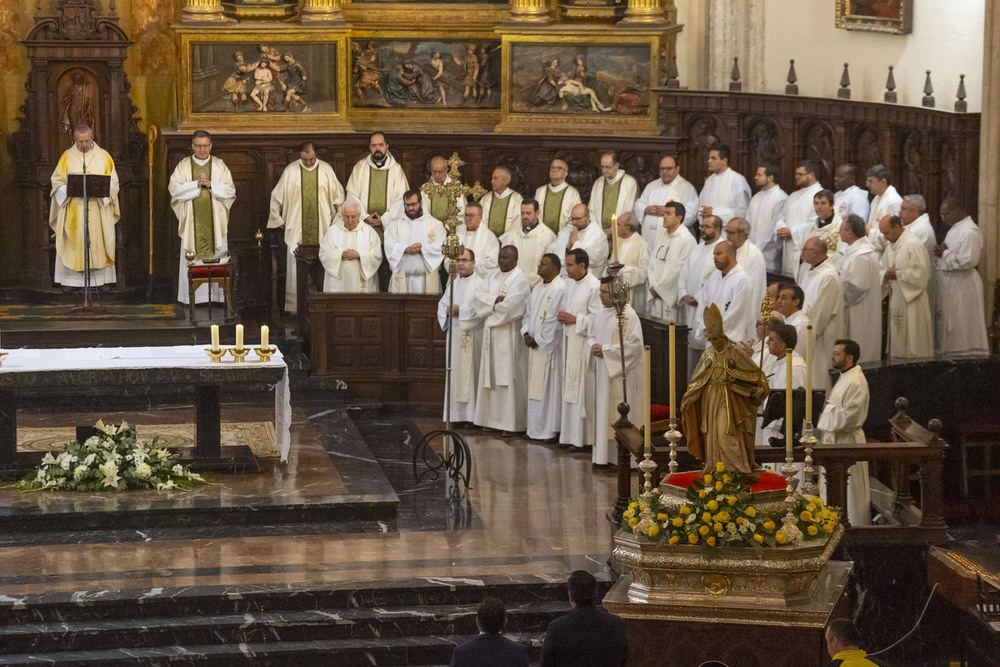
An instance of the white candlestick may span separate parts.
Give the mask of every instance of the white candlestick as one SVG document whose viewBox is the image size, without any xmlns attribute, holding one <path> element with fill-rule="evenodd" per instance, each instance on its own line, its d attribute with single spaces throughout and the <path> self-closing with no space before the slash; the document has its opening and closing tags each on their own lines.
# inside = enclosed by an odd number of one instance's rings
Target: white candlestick
<svg viewBox="0 0 1000 667">
<path fill-rule="evenodd" d="M 269 348 L 269 327 L 266 325 L 262 325 L 261 328 L 260 339 L 261 337 L 261 348 L 265 350 Z"/>
<path fill-rule="evenodd" d="M 785 441 L 787 454 L 791 455 L 793 448 L 793 374 L 792 349 L 787 349 L 785 357 L 786 367 L 786 385 L 785 392 L 786 401 L 785 432 L 786 436 Z"/>
<path fill-rule="evenodd" d="M 671 322 L 669 326 L 669 347 L 668 354 L 669 382 L 669 397 L 670 417 L 679 417 L 676 402 L 676 330 L 675 323 Z"/>
<path fill-rule="evenodd" d="M 236 342 L 234 347 L 238 350 L 242 350 L 244 346 L 243 347 L 244 333 L 244 326 L 241 324 L 237 324 L 235 328 Z"/>
<path fill-rule="evenodd" d="M 805 421 L 811 423 L 812 421 L 812 376 L 813 356 L 814 334 L 813 328 L 810 323 L 807 327 L 806 354 L 806 394 Z"/>
<path fill-rule="evenodd" d="M 644 444 L 648 451 L 651 446 L 651 413 L 650 409 L 651 403 L 651 351 L 650 346 L 644 346 L 643 357 L 645 368 L 645 389 L 647 393 L 647 401 L 645 402 L 644 437 Z"/>
<path fill-rule="evenodd" d="M 619 251 L 618 247 L 619 245 L 617 221 L 617 216 L 613 215 L 611 218 L 612 229 L 613 255 L 612 262 L 619 262 Z"/>
<path fill-rule="evenodd" d="M 217 351 L 220 349 L 219 326 L 217 325 L 211 325 L 211 348 L 213 351 Z"/>
</svg>

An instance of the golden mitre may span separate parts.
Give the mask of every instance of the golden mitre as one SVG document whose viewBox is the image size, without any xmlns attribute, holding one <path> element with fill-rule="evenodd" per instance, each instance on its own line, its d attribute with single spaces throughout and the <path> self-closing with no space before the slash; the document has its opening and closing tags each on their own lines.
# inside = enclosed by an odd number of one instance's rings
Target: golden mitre
<svg viewBox="0 0 1000 667">
<path fill-rule="evenodd" d="M 706 333 L 706 337 L 710 339 L 715 337 L 724 336 L 723 317 L 717 305 L 713 302 L 705 309 L 703 317 Z"/>
</svg>

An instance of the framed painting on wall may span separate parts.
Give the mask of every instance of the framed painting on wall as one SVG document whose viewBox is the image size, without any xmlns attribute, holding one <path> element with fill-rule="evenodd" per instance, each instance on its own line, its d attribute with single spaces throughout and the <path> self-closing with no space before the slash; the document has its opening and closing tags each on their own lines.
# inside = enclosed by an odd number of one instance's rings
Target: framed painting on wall
<svg viewBox="0 0 1000 667">
<path fill-rule="evenodd" d="M 898 34 L 909 34 L 912 30 L 912 0 L 836 0 L 836 15 L 835 24 L 837 28 Z"/>
</svg>

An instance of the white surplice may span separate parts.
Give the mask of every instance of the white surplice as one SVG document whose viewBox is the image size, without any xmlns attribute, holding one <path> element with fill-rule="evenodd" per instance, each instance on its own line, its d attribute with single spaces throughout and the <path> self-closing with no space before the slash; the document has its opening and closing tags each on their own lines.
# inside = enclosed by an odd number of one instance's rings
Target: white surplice
<svg viewBox="0 0 1000 667">
<path fill-rule="evenodd" d="M 781 429 L 784 423 L 784 417 L 780 417 L 767 424 L 763 424 L 762 417 L 766 402 L 758 408 L 758 426 L 756 446 L 769 445 L 769 438 L 781 438 Z M 787 354 L 779 360 L 771 356 L 770 370 L 765 372 L 768 377 L 769 388 L 773 390 L 785 390 L 787 377 L 787 362 L 789 355 Z M 792 362 L 792 389 L 805 388 L 807 373 L 807 367 L 804 359 L 796 349 L 791 352 Z M 758 360 L 760 356 L 755 356 L 754 361 Z"/>
<path fill-rule="evenodd" d="M 769 189 L 759 191 L 750 200 L 747 216 L 751 229 L 749 241 L 758 247 L 761 251 L 765 260 L 766 268 L 779 273 L 782 269 L 782 243 L 776 236 L 777 225 L 779 220 L 783 219 L 785 206 L 788 196 L 780 186 L 775 185 Z"/>
<path fill-rule="evenodd" d="M 536 188 L 535 198 L 539 206 L 538 216 L 541 223 L 549 228 L 561 231 L 569 223 L 572 209 L 575 205 L 582 203 L 581 196 L 576 188 L 563 181 L 559 186 L 548 184 Z M 560 205 L 559 219 L 555 221 L 548 221 L 545 217 L 545 201 L 548 196 L 554 196 L 565 190 Z"/>
<path fill-rule="evenodd" d="M 846 245 L 840 240 L 839 233 L 842 220 L 834 213 L 829 222 L 822 221 L 817 218 L 809 224 L 796 228 L 793 232 L 793 240 L 798 258 L 798 266 L 796 276 L 796 282 L 800 285 L 804 284 L 806 274 L 810 268 L 809 264 L 801 261 L 801 252 L 809 238 L 820 237 L 827 244 L 828 256 L 838 271 L 840 270 L 843 256 L 846 251 Z M 832 245 L 834 250 L 829 250 Z"/>
<path fill-rule="evenodd" d="M 611 426 L 619 417 L 617 407 L 623 400 L 622 370 L 623 366 L 617 315 L 614 308 L 603 308 L 595 317 L 589 344 L 601 345 L 602 357 L 597 360 L 597 378 L 595 394 L 596 412 L 596 439 L 592 453 L 592 464 L 601 465 L 617 462 L 617 446 Z M 631 306 L 626 306 L 624 326 L 624 359 L 630 420 L 634 423 L 645 419 L 644 412 L 650 410 L 644 389 L 643 340 L 640 318 Z"/>
<path fill-rule="evenodd" d="M 935 257 L 938 280 L 938 318 L 942 353 L 952 355 L 985 355 L 989 353 L 989 343 L 986 330 L 984 307 L 983 282 L 976 268 L 979 262 L 983 244 L 983 234 L 972 218 L 967 216 L 949 228 L 944 242 L 947 247 L 940 257 Z"/>
<path fill-rule="evenodd" d="M 847 247 L 841 268 L 844 302 L 844 328 L 846 336 L 859 344 L 861 353 L 857 363 L 863 365 L 878 364 L 881 358 L 882 326 L 882 302 L 881 279 L 878 256 L 867 238 L 860 238 Z"/>
<path fill-rule="evenodd" d="M 715 245 L 722 240 L 721 236 L 711 243 L 698 243 L 691 249 L 687 259 L 683 262 L 678 279 L 678 302 L 677 306 L 683 313 L 682 318 L 677 322 L 687 324 L 692 330 L 697 328 L 697 317 L 700 312 L 697 306 L 689 305 L 680 300 L 685 296 L 690 296 L 697 299 L 715 268 L 713 255 Z"/>
<path fill-rule="evenodd" d="M 641 233 L 647 244 L 653 249 L 659 229 L 663 228 L 663 216 L 645 215 L 645 209 L 650 206 L 662 206 L 671 202 L 680 203 L 686 208 L 682 226 L 692 228 L 697 231 L 699 203 L 698 194 L 694 186 L 678 174 L 670 183 L 664 183 L 662 179 L 658 178 L 647 184 L 642 193 L 636 201 L 633 211 L 637 219 L 641 221 Z"/>
<path fill-rule="evenodd" d="M 521 335 L 521 325 L 531 290 L 526 277 L 517 266 L 506 273 L 498 271 L 486 281 L 482 281 L 474 297 L 474 309 L 484 320 L 484 328 L 478 392 L 474 423 L 481 426 L 511 432 L 525 431 L 527 406 L 527 350 Z M 496 303 L 497 296 L 503 296 L 504 300 Z"/>
<path fill-rule="evenodd" d="M 388 292 L 417 294 L 422 293 L 435 294 L 439 293 L 438 270 L 443 260 L 442 245 L 445 238 L 445 231 L 441 222 L 425 211 L 419 218 L 412 219 L 405 215 L 387 225 L 385 229 L 384 241 L 385 255 L 392 272 Z M 416 254 L 404 254 L 405 249 L 415 243 L 421 243 L 421 251 Z"/>
<path fill-rule="evenodd" d="M 359 222 L 354 230 L 348 230 L 342 220 L 328 229 L 320 244 L 319 257 L 325 271 L 323 292 L 356 293 L 373 293 L 379 291 L 377 273 L 382 260 L 381 244 L 376 231 L 364 222 Z M 343 260 L 342 253 L 349 249 L 357 251 L 360 258 L 356 260 Z"/>
<path fill-rule="evenodd" d="M 687 321 L 685 308 L 680 301 L 682 271 L 695 249 L 700 247 L 685 226 L 679 224 L 671 234 L 661 225 L 655 240 L 649 266 L 648 283 L 646 291 L 646 316 L 668 322 L 683 323 Z M 658 296 L 652 295 L 654 289 Z"/>
<path fill-rule="evenodd" d="M 609 255 L 608 240 L 599 222 L 592 219 L 586 228 L 580 232 L 577 241 L 570 246 L 569 240 L 571 224 L 564 228 L 550 245 L 548 252 L 553 253 L 562 258 L 569 249 L 584 249 L 588 254 L 590 263 L 589 268 L 590 273 L 599 278 L 605 274 Z M 565 267 L 561 275 L 566 276 Z"/>
<path fill-rule="evenodd" d="M 474 273 L 466 278 L 455 276 L 453 304 L 459 307 L 458 317 L 449 317 L 448 308 L 450 298 L 448 286 L 439 301 L 437 313 L 438 322 L 444 332 L 451 328 L 451 421 L 456 422 L 472 422 L 475 418 L 475 413 L 483 332 L 483 318 L 476 312 L 473 301 L 480 282 L 479 276 Z M 447 420 L 447 406 L 444 407 L 443 420 Z M 446 382 L 446 397 L 449 389 Z"/>
<path fill-rule="evenodd" d="M 789 194 L 785 205 L 783 218 L 778 221 L 776 226 L 778 229 L 787 228 L 792 232 L 792 238 L 783 241 L 782 262 L 782 274 L 796 277 L 800 259 L 801 245 L 796 242 L 796 228 L 804 227 L 815 221 L 816 217 L 814 205 L 814 196 L 823 189 L 819 182 L 799 189 Z"/>
<path fill-rule="evenodd" d="M 896 266 L 896 280 L 887 281 L 890 299 L 888 321 L 889 359 L 910 359 L 931 357 L 933 353 L 933 330 L 927 288 L 931 276 L 930 259 L 925 247 L 917 237 L 904 228 L 896 242 L 886 246 L 883 263 L 887 266 Z"/>
<path fill-rule="evenodd" d="M 475 256 L 475 273 L 484 278 L 499 269 L 497 262 L 500 243 L 496 236 L 481 222 L 476 231 L 469 231 L 463 222 L 456 227 L 456 234 L 461 245 L 472 250 Z"/>
<path fill-rule="evenodd" d="M 892 216 L 898 216 L 902 202 L 902 198 L 893 185 L 889 185 L 883 194 L 877 196 L 872 200 L 868 220 L 869 232 L 868 237 L 874 249 L 880 253 L 884 252 L 888 242 L 881 233 L 879 227 L 879 221 L 887 215 Z"/>
<path fill-rule="evenodd" d="M 744 268 L 750 279 L 752 291 L 752 300 L 759 308 L 765 294 L 767 286 L 767 270 L 765 258 L 759 248 L 749 241 L 745 241 L 736 254 L 738 264 Z"/>
<path fill-rule="evenodd" d="M 593 445 L 595 440 L 595 403 L 596 363 L 590 352 L 588 342 L 591 326 L 596 315 L 603 310 L 599 295 L 600 281 L 589 272 L 579 280 L 566 279 L 565 311 L 577 317 L 576 324 L 563 325 L 563 394 L 560 443 L 581 447 Z"/>
<path fill-rule="evenodd" d="M 869 401 L 869 390 L 867 381 L 860 366 L 855 365 L 840 375 L 836 383 L 828 394 L 825 407 L 817 422 L 821 444 L 846 444 L 850 445 L 865 444 L 866 438 L 862 427 L 867 417 Z M 869 471 L 867 461 L 859 461 L 848 468 L 848 518 L 852 525 L 862 526 L 871 524 Z"/>
<path fill-rule="evenodd" d="M 631 304 L 638 313 L 646 313 L 647 282 L 650 264 L 650 249 L 639 233 L 634 233 L 628 239 L 618 237 L 619 260 L 624 266 L 620 273 L 631 289 Z"/>
<path fill-rule="evenodd" d="M 562 326 L 557 321 L 558 312 L 564 309 L 567 285 L 565 280 L 557 275 L 551 282 L 538 285 L 530 294 L 520 333 L 531 335 L 538 348 L 528 348 L 527 409 L 527 436 L 534 439 L 547 440 L 556 436 L 560 432 L 562 400 L 563 360 L 562 349 L 563 335 Z"/>
<path fill-rule="evenodd" d="M 525 232 L 523 227 L 520 223 L 502 235 L 499 243 L 501 247 L 511 245 L 518 249 L 518 265 L 527 278 L 532 290 L 543 281 L 536 271 L 542 256 L 547 252 L 551 252 L 550 247 L 556 238 L 555 234 L 547 227 L 539 222 L 529 232 Z M 563 261 L 564 251 L 556 254 Z"/>
<path fill-rule="evenodd" d="M 693 331 L 695 339 L 699 344 L 700 349 L 704 350 L 707 342 L 704 327 L 704 309 L 715 302 L 722 315 L 725 335 L 735 344 L 755 339 L 756 317 L 759 310 L 759 303 L 754 304 L 751 281 L 743 267 L 737 264 L 725 275 L 718 269 L 714 270 L 698 299 L 697 329 Z"/>
<path fill-rule="evenodd" d="M 796 347 L 804 356 L 808 331 L 811 321 L 805 311 L 800 309 L 785 318 L 784 323 L 795 328 L 797 336 L 797 342 Z"/>
<path fill-rule="evenodd" d="M 731 168 L 717 174 L 710 174 L 705 181 L 699 197 L 699 208 L 707 206 L 713 208 L 713 215 L 718 216 L 722 221 L 723 225 L 730 219 L 734 217 L 746 217 L 751 195 L 750 187 L 744 177 Z"/>
<path fill-rule="evenodd" d="M 844 190 L 838 191 L 834 194 L 834 212 L 844 220 L 851 214 L 858 215 L 863 221 L 868 221 L 870 212 L 870 206 L 868 198 L 868 192 L 856 185 L 853 185 Z"/>
<path fill-rule="evenodd" d="M 627 211 L 632 211 L 638 192 L 638 184 L 634 177 L 625 173 L 624 170 L 619 169 L 615 177 L 609 181 L 602 176 L 595 181 L 592 187 L 590 200 L 588 205 L 591 221 L 596 223 L 602 228 L 603 200 L 604 187 L 606 183 L 615 183 L 620 182 L 618 197 L 615 204 L 613 215 L 618 216 Z"/>
<path fill-rule="evenodd" d="M 813 326 L 815 341 L 812 358 L 813 388 L 829 391 L 831 385 L 829 372 L 833 347 L 836 340 L 843 338 L 843 316 L 844 302 L 842 281 L 831 259 L 827 259 L 809 270 L 803 287 L 805 296 L 804 309 Z M 801 340 L 797 347 L 804 352 L 806 340 Z"/>
<path fill-rule="evenodd" d="M 286 245 L 285 309 L 291 313 L 297 312 L 297 264 L 294 252 L 302 241 L 303 231 L 302 216 L 303 210 L 301 177 L 303 171 L 317 171 L 317 184 L 318 240 L 322 243 L 345 198 L 345 190 L 328 162 L 318 160 L 310 167 L 306 167 L 300 158 L 286 166 L 271 194 L 268 228 L 284 228 L 284 238 Z"/>
</svg>

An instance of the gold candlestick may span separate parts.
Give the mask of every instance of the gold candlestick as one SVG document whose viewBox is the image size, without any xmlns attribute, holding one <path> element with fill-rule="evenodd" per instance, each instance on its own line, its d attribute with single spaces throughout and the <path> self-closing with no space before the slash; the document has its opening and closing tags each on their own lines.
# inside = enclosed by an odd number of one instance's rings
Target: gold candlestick
<svg viewBox="0 0 1000 667">
<path fill-rule="evenodd" d="M 229 353 L 233 356 L 236 363 L 242 363 L 245 361 L 245 357 L 249 354 L 251 348 L 238 348 L 234 347 L 229 349 Z"/>
<path fill-rule="evenodd" d="M 4 352 L 0 352 L 0 367 L 2 367 L 3 357 L 8 355 L 8 353 Z"/>
<path fill-rule="evenodd" d="M 276 352 L 277 348 L 271 346 L 265 347 L 260 347 L 254 348 L 254 351 L 257 355 L 261 363 L 267 363 L 270 359 L 272 355 Z"/>
<path fill-rule="evenodd" d="M 208 354 L 210 358 L 211 363 L 221 363 L 222 358 L 227 352 L 226 348 L 221 348 L 221 347 L 217 349 L 209 348 L 204 349 Z"/>
</svg>

